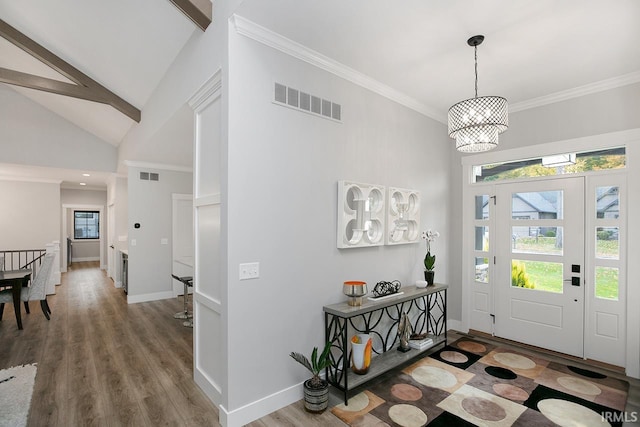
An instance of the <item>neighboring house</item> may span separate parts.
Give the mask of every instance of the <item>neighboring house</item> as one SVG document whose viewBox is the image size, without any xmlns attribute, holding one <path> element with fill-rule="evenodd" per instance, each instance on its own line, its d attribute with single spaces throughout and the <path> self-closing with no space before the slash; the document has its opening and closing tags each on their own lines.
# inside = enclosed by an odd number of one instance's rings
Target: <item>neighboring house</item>
<svg viewBox="0 0 640 427">
<path fill-rule="evenodd" d="M 512 200 L 512 213 L 513 219 L 552 219 L 557 218 L 557 208 L 555 205 L 556 201 L 553 192 L 545 193 L 532 192 L 532 193 L 527 192 L 519 193 L 514 194 Z M 549 230 L 545 227 L 513 227 L 513 238 L 524 237 L 536 237 L 540 235 L 545 235 Z"/>
<path fill-rule="evenodd" d="M 605 187 L 601 193 L 597 197 L 597 218 L 619 218 L 619 204 L 618 187 Z"/>
</svg>

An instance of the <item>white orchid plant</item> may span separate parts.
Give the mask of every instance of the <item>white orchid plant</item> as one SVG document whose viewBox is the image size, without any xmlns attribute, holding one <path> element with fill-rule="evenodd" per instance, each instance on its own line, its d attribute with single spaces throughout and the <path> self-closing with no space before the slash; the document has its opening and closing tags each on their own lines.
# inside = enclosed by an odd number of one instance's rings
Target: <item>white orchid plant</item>
<svg viewBox="0 0 640 427">
<path fill-rule="evenodd" d="M 426 242 L 427 252 L 424 261 L 424 266 L 427 271 L 432 271 L 434 268 L 436 257 L 435 255 L 431 255 L 430 250 L 430 245 L 436 238 L 440 236 L 439 232 L 430 229 L 422 232 L 422 237 Z"/>
</svg>

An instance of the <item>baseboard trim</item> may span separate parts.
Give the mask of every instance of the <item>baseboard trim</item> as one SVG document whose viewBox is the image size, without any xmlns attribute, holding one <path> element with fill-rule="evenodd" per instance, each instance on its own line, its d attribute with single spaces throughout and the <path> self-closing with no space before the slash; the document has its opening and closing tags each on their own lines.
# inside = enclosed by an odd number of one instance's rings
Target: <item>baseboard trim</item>
<svg viewBox="0 0 640 427">
<path fill-rule="evenodd" d="M 447 329 L 450 330 L 458 331 L 463 332 L 462 326 L 462 322 L 458 320 L 454 319 L 447 319 Z"/>
<path fill-rule="evenodd" d="M 75 262 L 85 262 L 94 261 L 98 261 L 101 259 L 98 257 L 81 257 L 79 258 L 72 258 L 72 263 Z"/>
<path fill-rule="evenodd" d="M 298 384 L 277 392 L 251 403 L 236 409 L 229 411 L 222 405 L 219 406 L 219 421 L 222 427 L 238 427 L 243 426 L 268 414 L 291 404 L 303 398 L 303 383 Z"/>
<path fill-rule="evenodd" d="M 127 303 L 130 304 L 167 299 L 173 298 L 173 291 L 164 291 L 162 292 L 151 293 L 147 294 L 133 295 L 128 294 L 127 299 Z"/>
</svg>

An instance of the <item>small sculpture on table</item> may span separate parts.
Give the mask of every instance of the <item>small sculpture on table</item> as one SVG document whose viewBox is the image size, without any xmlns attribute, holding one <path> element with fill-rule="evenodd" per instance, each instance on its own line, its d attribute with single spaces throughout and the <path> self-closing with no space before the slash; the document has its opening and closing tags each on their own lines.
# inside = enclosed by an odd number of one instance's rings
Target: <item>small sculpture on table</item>
<svg viewBox="0 0 640 427">
<path fill-rule="evenodd" d="M 409 342 L 410 338 L 412 334 L 412 326 L 406 312 L 403 312 L 401 316 L 400 320 L 398 324 L 398 331 L 397 331 L 400 343 L 398 350 L 402 352 L 408 352 L 411 348 Z"/>
<path fill-rule="evenodd" d="M 373 294 L 374 298 L 379 298 L 395 294 L 399 292 L 401 285 L 401 283 L 397 280 L 389 282 L 385 281 L 381 281 L 377 283 L 373 290 Z"/>
</svg>

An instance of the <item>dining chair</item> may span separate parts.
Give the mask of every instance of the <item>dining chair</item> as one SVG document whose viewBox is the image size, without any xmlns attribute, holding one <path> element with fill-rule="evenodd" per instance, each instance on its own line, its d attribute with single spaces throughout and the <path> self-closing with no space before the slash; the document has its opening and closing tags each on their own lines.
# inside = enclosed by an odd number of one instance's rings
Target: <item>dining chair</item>
<svg viewBox="0 0 640 427">
<path fill-rule="evenodd" d="M 49 320 L 51 311 L 46 300 L 46 287 L 50 274 L 55 256 L 55 255 L 51 253 L 45 255 L 44 259 L 40 267 L 37 276 L 32 281 L 30 286 L 21 288 L 21 299 L 25 304 L 25 308 L 28 314 L 28 301 L 39 300 L 44 316 Z M 0 291 L 0 321 L 4 310 L 4 304 L 13 302 L 13 297 L 11 291 Z"/>
</svg>

